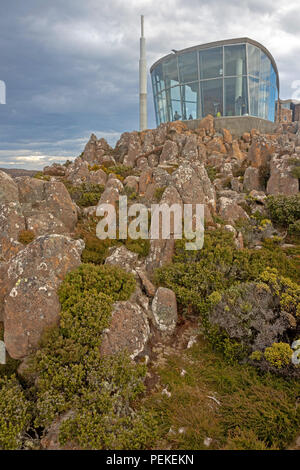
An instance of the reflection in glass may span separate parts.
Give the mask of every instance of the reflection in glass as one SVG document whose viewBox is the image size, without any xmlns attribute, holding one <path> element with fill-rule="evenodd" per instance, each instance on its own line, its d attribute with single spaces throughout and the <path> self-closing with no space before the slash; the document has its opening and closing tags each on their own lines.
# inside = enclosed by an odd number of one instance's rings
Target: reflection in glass
<svg viewBox="0 0 300 470">
<path fill-rule="evenodd" d="M 268 105 L 269 87 L 270 89 L 269 83 L 264 81 L 260 81 L 259 94 L 259 102 L 258 113 L 259 117 L 263 118 L 264 119 L 268 119 Z"/>
<path fill-rule="evenodd" d="M 175 55 L 173 58 L 169 59 L 165 62 L 164 61 L 162 65 L 163 67 L 163 75 L 165 83 L 166 88 L 177 85 L 179 83 L 178 78 L 177 58 Z"/>
<path fill-rule="evenodd" d="M 183 119 L 182 114 L 181 106 L 181 102 L 180 87 L 179 86 L 169 89 L 167 95 L 168 93 L 168 98 L 169 110 L 170 120 L 174 120 L 172 121 Z"/>
<path fill-rule="evenodd" d="M 219 77 L 223 75 L 223 48 L 219 47 L 220 48 L 213 48 L 205 50 L 199 52 L 199 56 L 200 78 L 202 79 L 215 78 Z"/>
<path fill-rule="evenodd" d="M 265 81 L 269 81 L 270 80 L 271 68 L 271 62 L 269 58 L 261 51 L 261 71 L 260 76 L 261 80 Z"/>
<path fill-rule="evenodd" d="M 158 93 L 162 91 L 165 88 L 164 83 L 162 71 L 162 66 L 160 63 L 154 70 L 152 73 L 152 80 L 154 91 L 154 93 Z"/>
<path fill-rule="evenodd" d="M 200 116 L 199 109 L 199 85 L 197 81 L 196 83 L 188 84 L 182 86 L 182 105 L 183 119 L 186 120 L 195 119 Z"/>
<path fill-rule="evenodd" d="M 201 81 L 201 95 L 202 111 L 202 115 L 205 116 L 208 114 L 211 114 L 216 117 L 222 115 L 223 111 L 223 79 L 213 79 L 215 80 Z"/>
<path fill-rule="evenodd" d="M 179 72 L 180 82 L 183 83 L 191 82 L 199 80 L 198 79 L 198 71 L 197 56 L 196 52 L 189 52 L 191 53 L 187 53 L 180 55 L 179 54 L 178 60 Z"/>
<path fill-rule="evenodd" d="M 259 77 L 260 73 L 260 49 L 250 44 L 247 45 L 248 49 L 248 74 L 257 77 Z"/>
<path fill-rule="evenodd" d="M 249 77 L 249 85 L 250 105 L 250 115 L 258 117 L 258 112 L 259 92 L 259 79 L 257 78 Z"/>
<path fill-rule="evenodd" d="M 234 45 L 230 46 L 225 46 L 224 49 L 225 55 L 224 53 L 225 67 L 225 75 L 227 76 L 242 75 L 246 74 L 246 50 L 245 45 Z"/>
<path fill-rule="evenodd" d="M 248 114 L 248 108 L 247 85 L 247 81 L 246 77 L 238 76 L 240 77 L 227 78 L 225 79 L 224 90 L 224 98 L 225 112 L 225 116 L 240 116 Z"/>
<path fill-rule="evenodd" d="M 162 93 L 158 94 L 157 99 L 157 105 L 159 117 L 160 122 L 166 122 L 170 119 L 168 119 L 166 101 L 166 93 L 163 91 Z"/>
</svg>

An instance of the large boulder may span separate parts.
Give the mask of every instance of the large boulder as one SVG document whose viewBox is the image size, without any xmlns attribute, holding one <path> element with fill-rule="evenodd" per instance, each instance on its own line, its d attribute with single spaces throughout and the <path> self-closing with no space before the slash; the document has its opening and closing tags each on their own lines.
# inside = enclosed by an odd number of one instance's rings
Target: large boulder
<svg viewBox="0 0 300 470">
<path fill-rule="evenodd" d="M 282 156 L 274 155 L 271 160 L 270 167 L 270 177 L 267 184 L 267 194 L 272 195 L 282 194 L 287 195 L 291 195 L 299 193 L 299 180 L 292 175 L 291 173 L 293 165 L 291 162 L 291 157 L 287 155 Z"/>
<path fill-rule="evenodd" d="M 177 163 L 178 153 L 178 147 L 176 143 L 170 140 L 167 140 L 164 145 L 163 148 L 162 152 L 160 156 L 160 163 L 164 163 L 168 162 Z"/>
<path fill-rule="evenodd" d="M 186 160 L 183 160 L 177 170 L 172 175 L 172 181 L 178 192 L 184 204 L 205 204 L 208 209 L 212 212 L 215 212 L 216 202 L 216 196 L 214 188 L 207 174 L 207 172 L 203 164 L 199 162 L 190 162 Z"/>
<path fill-rule="evenodd" d="M 27 227 L 31 230 L 38 236 L 53 233 L 66 234 L 73 231 L 77 222 L 77 212 L 76 207 L 71 198 L 64 184 L 57 181 L 53 181 L 47 182 L 28 177 L 18 178 L 18 183 L 20 199 L 22 210 L 26 220 Z"/>
<path fill-rule="evenodd" d="M 253 141 L 249 149 L 248 155 L 247 157 L 251 165 L 256 168 L 265 168 L 268 166 L 271 156 L 275 149 L 273 143 L 268 141 L 264 138 L 258 135 Z"/>
<path fill-rule="evenodd" d="M 56 292 L 58 287 L 68 272 L 78 266 L 81 262 L 81 253 L 85 244 L 80 240 L 73 240 L 67 236 L 53 234 L 39 237 L 20 252 L 7 264 L 6 276 L 0 287 L 0 292 L 4 298 L 4 340 L 10 356 L 16 359 L 21 359 L 25 357 L 36 348 L 42 333 L 45 328 L 56 323 L 59 318 L 60 306 Z"/>
<path fill-rule="evenodd" d="M 248 215 L 241 206 L 237 204 L 237 202 L 228 197 L 220 197 L 218 201 L 218 211 L 221 218 L 228 222 L 232 224 L 234 224 L 235 221 L 239 219 L 249 219 Z"/>
<path fill-rule="evenodd" d="M 132 359 L 134 358 L 143 351 L 150 335 L 150 329 L 147 317 L 141 306 L 136 303 L 128 301 L 123 301 L 114 303 L 111 322 L 109 329 L 105 331 L 100 349 L 103 355 L 111 355 L 123 351 L 127 351 L 130 355 Z"/>
<path fill-rule="evenodd" d="M 89 164 L 86 160 L 85 162 L 81 157 L 79 157 L 75 159 L 74 163 L 67 168 L 66 173 L 66 177 L 67 181 L 74 185 L 79 185 L 83 183 L 84 182 L 90 182 L 90 177 Z"/>
<path fill-rule="evenodd" d="M 259 169 L 251 166 L 245 170 L 243 184 L 244 189 L 249 192 L 253 190 L 255 190 L 260 191 L 264 189 L 262 184 L 262 180 Z"/>
</svg>

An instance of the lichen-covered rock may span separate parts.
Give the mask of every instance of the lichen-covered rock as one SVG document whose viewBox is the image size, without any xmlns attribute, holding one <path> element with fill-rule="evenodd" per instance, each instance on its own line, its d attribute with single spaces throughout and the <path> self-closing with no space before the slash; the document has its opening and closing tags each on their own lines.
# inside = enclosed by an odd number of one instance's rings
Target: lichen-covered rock
<svg viewBox="0 0 300 470">
<path fill-rule="evenodd" d="M 203 118 L 200 122 L 198 126 L 199 129 L 203 129 L 209 133 L 210 134 L 214 134 L 214 117 L 211 115 L 207 115 L 207 116 Z"/>
<path fill-rule="evenodd" d="M 139 192 L 141 195 L 145 194 L 146 191 L 148 186 L 152 181 L 152 177 L 153 171 L 152 169 L 145 169 L 141 174 L 139 180 Z"/>
<path fill-rule="evenodd" d="M 267 194 L 272 195 L 282 194 L 287 195 L 291 195 L 299 193 L 299 182 L 298 178 L 293 177 L 291 173 L 292 167 L 291 161 L 291 157 L 287 155 L 282 156 L 274 155 L 271 160 L 270 167 L 270 177 L 267 184 Z"/>
<path fill-rule="evenodd" d="M 163 287 L 159 287 L 156 292 L 154 298 L 152 302 L 152 311 L 156 327 L 161 331 L 165 332 L 169 334 L 173 333 L 175 329 L 178 317 L 177 316 L 177 303 L 175 294 L 172 290 Z"/>
<path fill-rule="evenodd" d="M 218 210 L 220 217 L 226 221 L 233 223 L 237 220 L 240 219 L 249 219 L 248 215 L 241 206 L 240 206 L 234 201 L 230 198 L 226 197 L 220 197 L 218 201 Z"/>
<path fill-rule="evenodd" d="M 26 228 L 26 224 L 25 220 L 20 203 L 18 202 L 12 202 L 0 204 L 0 262 L 9 259 L 16 254 L 23 248 L 22 244 L 18 242 L 18 237 L 20 232 Z"/>
<path fill-rule="evenodd" d="M 138 156 L 142 154 L 142 149 L 140 140 L 139 136 L 137 132 L 133 132 L 128 135 L 127 148 L 127 153 L 124 157 L 123 163 L 124 165 L 129 167 L 133 167 L 135 163 Z"/>
<path fill-rule="evenodd" d="M 138 192 L 139 184 L 139 177 L 135 176 L 129 176 L 127 177 L 126 177 L 123 183 L 124 183 L 125 188 L 129 189 L 136 193 Z"/>
<path fill-rule="evenodd" d="M 269 163 L 271 156 L 275 149 L 274 145 L 270 142 L 266 141 L 266 139 L 262 137 L 258 136 L 253 141 L 249 149 L 248 156 L 247 155 L 248 160 L 253 167 L 258 168 L 267 167 Z"/>
<path fill-rule="evenodd" d="M 203 164 L 199 162 L 191 162 L 183 160 L 177 170 L 172 175 L 172 181 L 178 192 L 184 204 L 205 204 L 208 208 L 214 212 L 216 205 L 216 196 L 214 188 L 208 176 L 205 168 Z"/>
<path fill-rule="evenodd" d="M 67 181 L 68 181 L 74 185 L 78 185 L 84 182 L 89 182 L 90 176 L 89 168 L 89 164 L 88 162 L 83 160 L 83 159 L 79 157 L 75 159 L 74 163 L 67 168 L 66 173 L 66 177 Z"/>
<path fill-rule="evenodd" d="M 44 175 L 55 176 L 64 176 L 66 172 L 66 167 L 62 165 L 57 163 L 54 163 L 50 166 L 46 166 L 43 170 Z"/>
<path fill-rule="evenodd" d="M 91 171 L 89 177 L 89 182 L 94 184 L 98 184 L 104 186 L 105 186 L 107 179 L 107 174 L 101 169 L 99 169 L 95 171 Z"/>
<path fill-rule="evenodd" d="M 104 138 L 98 140 L 96 136 L 92 134 L 88 143 L 87 143 L 82 156 L 82 159 L 91 165 L 98 164 L 102 164 L 101 158 L 105 155 L 112 150 L 105 139 L 102 139 Z"/>
<path fill-rule="evenodd" d="M 160 156 L 160 163 L 173 162 L 177 163 L 178 153 L 178 147 L 176 143 L 170 140 L 167 140 L 164 145 L 163 148 L 162 152 Z"/>
<path fill-rule="evenodd" d="M 81 253 L 85 244 L 80 240 L 73 240 L 69 237 L 54 234 L 39 237 L 9 261 L 7 267 L 7 274 L 1 289 L 2 295 L 5 299 L 4 304 L 4 340 L 10 356 L 16 359 L 23 358 L 36 348 L 44 328 L 58 321 L 60 308 L 56 293 L 58 287 L 68 271 L 78 266 L 81 262 Z"/>
<path fill-rule="evenodd" d="M 16 184 L 12 178 L 6 173 L 2 171 L 0 171 L 0 203 L 1 205 L 5 203 L 15 202 L 18 201 L 18 188 Z"/>
<path fill-rule="evenodd" d="M 132 359 L 134 358 L 143 351 L 150 335 L 150 329 L 147 317 L 141 306 L 136 303 L 128 301 L 123 301 L 114 303 L 111 321 L 109 329 L 105 331 L 100 349 L 101 353 L 104 355 L 111 355 L 123 351 L 127 351 L 130 355 Z"/>
<path fill-rule="evenodd" d="M 108 264 L 118 266 L 125 270 L 127 272 L 134 273 L 137 265 L 138 259 L 138 254 L 128 250 L 124 245 L 118 247 L 113 249 L 112 253 L 105 259 L 105 264 Z"/>
<path fill-rule="evenodd" d="M 255 190 L 260 191 L 264 189 L 262 185 L 262 180 L 259 169 L 254 167 L 248 167 L 245 172 L 244 177 L 243 185 L 245 190 L 249 192 L 253 190 Z"/>
</svg>

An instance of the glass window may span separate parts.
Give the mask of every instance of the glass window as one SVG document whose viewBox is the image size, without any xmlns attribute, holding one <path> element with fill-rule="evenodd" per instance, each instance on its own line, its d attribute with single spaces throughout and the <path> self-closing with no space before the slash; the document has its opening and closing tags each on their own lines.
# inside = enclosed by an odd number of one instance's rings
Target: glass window
<svg viewBox="0 0 300 470">
<path fill-rule="evenodd" d="M 173 87 L 167 90 L 166 92 L 167 112 L 168 110 L 169 121 L 179 120 L 182 119 L 181 101 L 180 88 L 178 85 L 177 87 Z"/>
<path fill-rule="evenodd" d="M 268 101 L 270 91 L 270 87 L 267 81 L 260 81 L 259 94 L 259 100 L 258 113 L 259 117 L 263 118 L 264 119 L 268 119 L 268 107 L 269 99 Z"/>
<path fill-rule="evenodd" d="M 269 91 L 269 95 L 268 112 L 268 120 L 272 121 L 273 123 L 275 120 L 275 105 L 276 93 L 276 89 L 272 86 L 271 86 Z"/>
<path fill-rule="evenodd" d="M 211 114 L 214 116 L 218 116 L 223 114 L 223 79 L 214 79 L 216 80 L 201 81 L 201 94 L 202 112 L 202 116 L 204 117 L 209 114 Z"/>
<path fill-rule="evenodd" d="M 198 74 L 197 53 L 195 52 L 189 52 L 191 53 L 186 53 L 178 56 L 179 76 L 181 84 L 182 83 L 192 82 L 198 80 Z"/>
<path fill-rule="evenodd" d="M 198 82 L 196 83 L 188 84 L 181 87 L 182 99 L 182 106 L 183 118 L 184 120 L 195 119 L 199 116 L 199 86 Z"/>
<path fill-rule="evenodd" d="M 269 58 L 261 51 L 261 74 L 260 76 L 262 81 L 270 81 L 271 67 L 271 62 Z"/>
<path fill-rule="evenodd" d="M 155 93 L 161 92 L 165 87 L 162 70 L 162 64 L 159 64 L 152 72 L 152 82 Z"/>
<path fill-rule="evenodd" d="M 241 77 L 226 78 L 224 84 L 224 98 L 225 112 L 225 116 L 240 116 L 248 114 L 248 107 L 247 84 L 247 78 L 240 76 Z"/>
<path fill-rule="evenodd" d="M 225 46 L 224 50 L 225 54 L 224 61 L 225 59 L 225 75 L 228 76 L 241 75 L 246 74 L 246 52 L 245 45 L 235 45 L 231 46 Z"/>
<path fill-rule="evenodd" d="M 200 74 L 201 79 L 215 78 L 223 76 L 223 48 L 219 47 L 220 48 L 213 48 L 202 51 L 199 52 Z"/>
<path fill-rule="evenodd" d="M 165 83 L 166 88 L 177 85 L 179 83 L 178 78 L 177 57 L 175 56 L 170 59 L 162 63 L 163 75 L 163 76 Z"/>
<path fill-rule="evenodd" d="M 158 117 L 160 122 L 167 122 L 169 119 L 168 120 L 167 109 L 166 94 L 167 93 L 163 92 L 157 95 L 157 103 Z"/>
<path fill-rule="evenodd" d="M 259 93 L 259 79 L 257 78 L 249 77 L 249 85 L 250 105 L 250 115 L 258 117 L 258 113 Z"/>
<path fill-rule="evenodd" d="M 259 77 L 260 73 L 260 49 L 250 44 L 247 45 L 248 49 L 248 73 L 256 77 Z"/>
</svg>

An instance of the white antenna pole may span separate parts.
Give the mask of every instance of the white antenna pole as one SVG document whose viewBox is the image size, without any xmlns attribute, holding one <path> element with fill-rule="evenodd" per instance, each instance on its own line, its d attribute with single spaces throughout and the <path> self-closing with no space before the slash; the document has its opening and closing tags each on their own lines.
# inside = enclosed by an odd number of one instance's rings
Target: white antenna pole
<svg viewBox="0 0 300 470">
<path fill-rule="evenodd" d="M 147 73 L 146 50 L 146 40 L 144 36 L 144 17 L 145 16 L 141 15 L 141 28 L 140 49 L 139 72 L 139 81 L 140 103 L 140 131 L 146 130 L 148 126 L 147 121 Z"/>
</svg>

